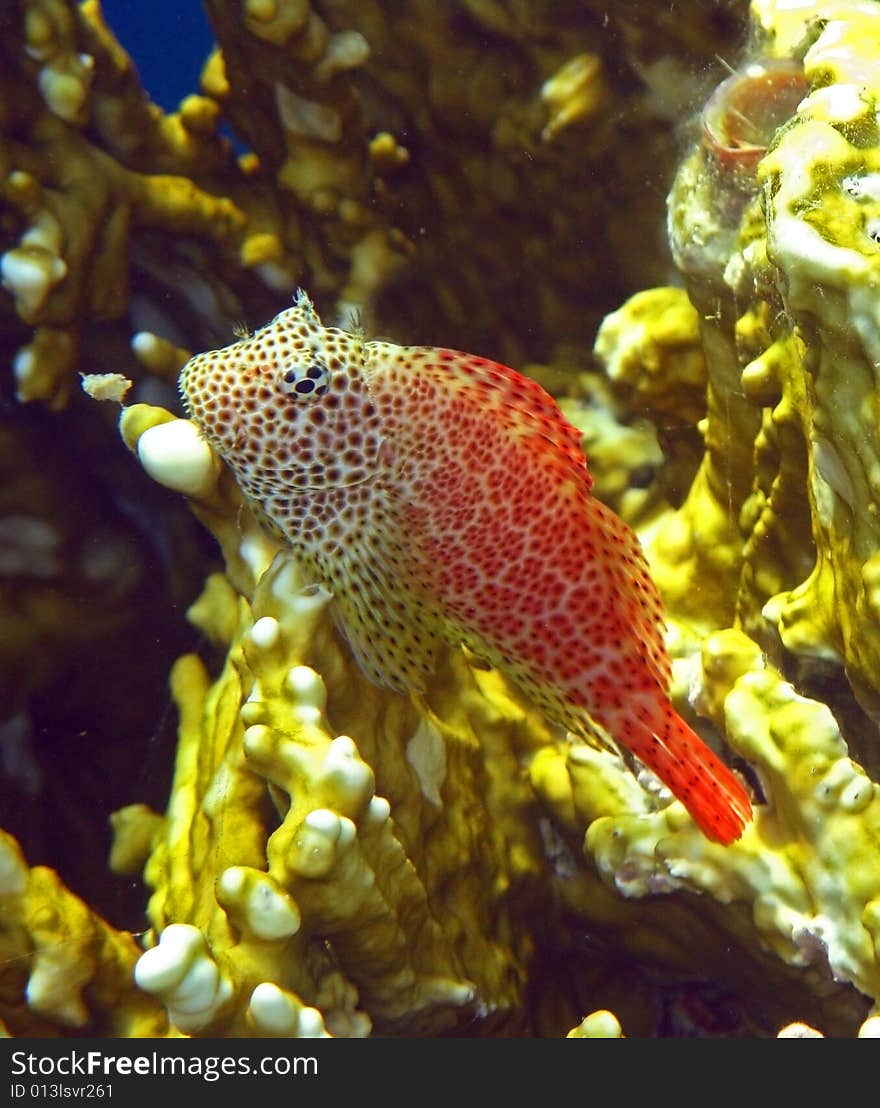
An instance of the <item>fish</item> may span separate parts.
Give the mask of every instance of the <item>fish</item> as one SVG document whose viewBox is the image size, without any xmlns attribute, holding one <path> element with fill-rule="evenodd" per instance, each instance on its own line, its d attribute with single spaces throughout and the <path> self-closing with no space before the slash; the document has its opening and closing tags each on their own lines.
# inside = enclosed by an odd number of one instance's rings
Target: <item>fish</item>
<svg viewBox="0 0 880 1108">
<path fill-rule="evenodd" d="M 185 412 L 230 468 L 258 521 L 292 550 L 308 579 L 332 592 L 337 620 L 362 670 L 377 685 L 402 693 L 423 692 L 434 671 L 440 644 L 462 645 L 510 678 L 549 720 L 586 741 L 621 745 L 657 774 L 710 840 L 727 845 L 740 837 L 753 812 L 742 782 L 674 709 L 668 694 L 671 675 L 662 601 L 636 533 L 594 494 L 579 431 L 567 421 L 551 395 L 529 378 L 498 362 L 454 350 L 368 340 L 362 330 L 325 327 L 307 294 L 299 289 L 292 304 L 266 325 L 225 348 L 196 354 L 182 367 L 179 382 Z"/>
</svg>

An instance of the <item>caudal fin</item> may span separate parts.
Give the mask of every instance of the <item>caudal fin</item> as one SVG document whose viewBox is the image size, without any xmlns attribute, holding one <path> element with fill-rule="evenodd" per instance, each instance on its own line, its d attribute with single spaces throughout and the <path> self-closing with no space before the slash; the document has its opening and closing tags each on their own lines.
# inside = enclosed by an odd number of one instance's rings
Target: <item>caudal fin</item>
<svg viewBox="0 0 880 1108">
<path fill-rule="evenodd" d="M 669 705 L 652 726 L 637 719 L 628 721 L 622 741 L 661 779 L 684 805 L 702 831 L 709 839 L 727 845 L 739 838 L 746 824 L 753 816 L 748 794 L 732 772 Z"/>
</svg>

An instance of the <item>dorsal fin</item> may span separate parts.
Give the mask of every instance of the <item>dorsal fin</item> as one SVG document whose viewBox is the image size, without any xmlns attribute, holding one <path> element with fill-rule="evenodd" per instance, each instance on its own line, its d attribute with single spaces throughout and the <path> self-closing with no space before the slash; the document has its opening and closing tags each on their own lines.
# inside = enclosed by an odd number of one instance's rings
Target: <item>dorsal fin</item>
<svg viewBox="0 0 880 1108">
<path fill-rule="evenodd" d="M 371 368 L 378 367 L 380 375 L 388 372 L 388 365 L 433 382 L 443 397 L 456 392 L 476 410 L 497 421 L 513 433 L 538 440 L 553 448 L 552 455 L 567 476 L 588 492 L 592 485 L 581 443 L 582 433 L 566 420 L 553 398 L 535 381 L 500 363 L 452 349 L 427 347 L 402 347 L 380 342 L 369 342 L 366 346 L 368 377 Z"/>
<path fill-rule="evenodd" d="M 587 490 L 593 486 L 582 447 L 582 434 L 564 416 L 552 396 L 533 380 L 503 364 L 452 349 L 415 348 L 415 352 L 427 354 L 460 389 L 471 393 L 480 404 L 497 411 L 509 426 L 522 434 L 540 437 L 558 449 L 572 467 L 572 475 L 586 482 Z"/>
</svg>

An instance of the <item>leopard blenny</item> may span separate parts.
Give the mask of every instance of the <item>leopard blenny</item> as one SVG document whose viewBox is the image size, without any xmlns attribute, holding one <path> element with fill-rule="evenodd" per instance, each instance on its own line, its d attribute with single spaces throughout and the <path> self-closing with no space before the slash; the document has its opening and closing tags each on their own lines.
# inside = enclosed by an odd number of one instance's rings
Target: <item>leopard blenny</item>
<svg viewBox="0 0 880 1108">
<path fill-rule="evenodd" d="M 300 291 L 293 306 L 258 331 L 223 349 L 196 355 L 181 370 L 180 389 L 189 415 L 232 470 L 259 519 L 292 548 L 310 578 L 333 592 L 338 619 L 362 668 L 375 683 L 400 691 L 422 689 L 433 670 L 438 642 L 463 643 L 509 676 L 552 720 L 583 737 L 596 737 L 596 724 L 650 767 L 681 801 L 708 838 L 726 844 L 738 838 L 751 815 L 749 796 L 735 776 L 678 715 L 667 696 L 671 667 L 664 643 L 662 605 L 637 538 L 627 524 L 593 496 L 579 433 L 540 386 L 504 365 L 456 351 L 367 341 L 362 333 L 324 327 L 309 298 Z"/>
</svg>

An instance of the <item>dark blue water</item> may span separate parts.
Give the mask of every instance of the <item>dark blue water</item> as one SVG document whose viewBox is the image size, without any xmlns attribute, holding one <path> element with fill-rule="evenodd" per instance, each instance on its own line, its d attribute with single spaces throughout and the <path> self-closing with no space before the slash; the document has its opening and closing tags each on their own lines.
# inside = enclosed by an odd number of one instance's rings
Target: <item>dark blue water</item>
<svg viewBox="0 0 880 1108">
<path fill-rule="evenodd" d="M 181 99 L 190 93 L 198 91 L 198 81 L 201 68 L 213 45 L 213 37 L 201 4 L 196 0 L 102 0 L 102 9 L 107 22 L 136 65 L 143 85 L 153 100 L 167 110 L 175 110 Z"/>
</svg>

